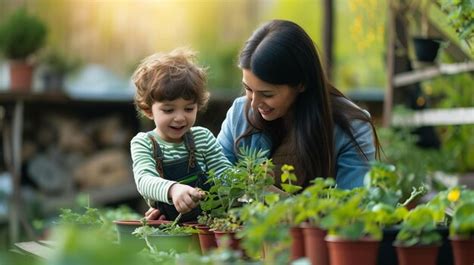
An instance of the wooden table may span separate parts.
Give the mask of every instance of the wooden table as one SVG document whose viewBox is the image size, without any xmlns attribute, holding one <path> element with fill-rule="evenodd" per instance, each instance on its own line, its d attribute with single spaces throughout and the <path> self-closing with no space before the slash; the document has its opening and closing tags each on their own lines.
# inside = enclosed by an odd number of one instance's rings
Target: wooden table
<svg viewBox="0 0 474 265">
<path fill-rule="evenodd" d="M 45 259 L 47 260 L 52 258 L 54 249 L 57 245 L 52 241 L 45 241 L 41 240 L 39 241 L 19 242 L 14 244 L 15 247 L 11 251 L 22 253 L 21 254 L 31 255 L 38 258 Z"/>
</svg>

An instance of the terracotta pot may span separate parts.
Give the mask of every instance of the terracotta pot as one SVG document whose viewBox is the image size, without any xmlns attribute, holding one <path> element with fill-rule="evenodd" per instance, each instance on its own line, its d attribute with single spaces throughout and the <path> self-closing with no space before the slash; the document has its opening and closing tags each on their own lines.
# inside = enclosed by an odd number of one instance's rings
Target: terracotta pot
<svg viewBox="0 0 474 265">
<path fill-rule="evenodd" d="M 470 265 L 474 264 L 474 238 L 464 238 L 452 237 L 454 238 L 450 238 L 451 242 L 452 250 L 453 250 L 454 262 L 455 265 Z"/>
<path fill-rule="evenodd" d="M 190 221 L 188 222 L 184 222 L 180 224 L 183 226 L 187 226 L 195 228 L 197 228 L 198 225 L 199 227 L 199 223 L 195 221 Z"/>
<path fill-rule="evenodd" d="M 235 236 L 235 232 L 218 231 L 214 231 L 215 238 L 217 243 L 218 248 L 219 247 L 223 246 L 224 242 L 223 240 L 225 236 L 226 237 L 227 237 L 229 241 L 228 243 L 230 248 L 234 250 L 237 250 L 242 251 L 241 247 L 240 249 L 240 239 L 236 238 Z"/>
<path fill-rule="evenodd" d="M 21 60 L 13 60 L 9 62 L 10 68 L 10 84 L 11 90 L 16 91 L 31 91 L 33 72 L 33 66 Z"/>
<path fill-rule="evenodd" d="M 396 246 L 396 250 L 399 263 L 399 265 L 410 265 L 414 264 L 419 265 L 436 265 L 437 257 L 440 246 L 434 245 L 432 246 L 411 246 L 413 247 Z"/>
<path fill-rule="evenodd" d="M 300 258 L 305 257 L 305 244 L 303 234 L 303 229 L 300 227 L 291 227 L 289 230 L 291 239 L 292 241 L 290 251 L 290 259 L 291 261 L 296 260 Z"/>
<path fill-rule="evenodd" d="M 204 225 L 197 225 L 198 233 L 198 237 L 201 249 L 201 252 L 204 254 L 208 252 L 213 249 L 217 248 L 217 245 L 216 238 L 213 231 L 210 231 L 208 226 Z"/>
<path fill-rule="evenodd" d="M 308 225 L 302 227 L 303 231 L 305 251 L 306 256 L 310 261 L 312 265 L 330 265 L 329 258 L 329 253 L 325 238 L 327 234 L 327 231 L 317 227 L 313 227 Z"/>
<path fill-rule="evenodd" d="M 380 244 L 378 255 L 378 265 L 398 265 L 398 261 L 396 248 L 394 244 L 397 235 L 400 230 L 399 225 L 394 227 L 386 228 L 383 229 L 383 238 Z M 448 227 L 444 226 L 440 226 L 435 229 L 442 236 L 442 243 L 439 249 L 438 254 L 437 261 L 437 265 L 453 265 L 453 257 L 452 253 L 451 244 L 448 237 L 449 233 Z"/>
<path fill-rule="evenodd" d="M 349 240 L 339 237 L 330 236 L 326 236 L 325 240 L 327 244 L 329 252 L 329 258 L 331 262 L 331 265 L 349 265 L 358 264 L 371 265 L 375 265 L 377 261 L 377 252 L 379 247 L 380 241 L 374 240 L 369 238 L 365 238 L 360 240 Z"/>
</svg>

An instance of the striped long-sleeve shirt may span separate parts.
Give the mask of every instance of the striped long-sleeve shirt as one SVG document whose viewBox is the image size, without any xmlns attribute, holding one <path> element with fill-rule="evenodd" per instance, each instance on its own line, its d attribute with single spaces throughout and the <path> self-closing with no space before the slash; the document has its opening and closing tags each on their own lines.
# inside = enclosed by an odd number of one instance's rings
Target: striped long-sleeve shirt
<svg viewBox="0 0 474 265">
<path fill-rule="evenodd" d="M 156 163 L 153 157 L 153 148 L 151 140 L 148 138 L 147 133 L 139 132 L 131 141 L 131 154 L 133 162 L 133 170 L 135 183 L 140 194 L 148 201 L 157 201 L 172 204 L 168 197 L 168 193 L 170 186 L 177 182 L 163 179 L 156 170 Z M 231 166 L 231 164 L 222 152 L 222 149 L 214 136 L 208 129 L 196 126 L 191 128 L 194 138 L 196 149 L 196 159 L 202 170 L 214 171 L 218 176 Z M 161 148 L 164 155 L 163 164 L 188 156 L 188 152 L 185 146 L 184 141 L 180 143 L 170 143 L 161 139 L 155 131 L 151 131 L 150 134 L 154 137 Z"/>
</svg>

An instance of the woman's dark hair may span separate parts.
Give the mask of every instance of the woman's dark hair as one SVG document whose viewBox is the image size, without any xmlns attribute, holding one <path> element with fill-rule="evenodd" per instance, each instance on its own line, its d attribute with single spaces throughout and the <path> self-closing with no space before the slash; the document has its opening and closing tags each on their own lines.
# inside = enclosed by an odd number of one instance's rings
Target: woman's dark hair
<svg viewBox="0 0 474 265">
<path fill-rule="evenodd" d="M 300 161 L 299 165 L 305 174 L 304 178 L 325 177 L 336 177 L 335 167 L 336 159 L 334 140 L 334 127 L 336 123 L 351 138 L 363 157 L 367 158 L 356 140 L 351 127 L 351 121 L 355 119 L 370 122 L 374 133 L 376 148 L 376 156 L 378 157 L 379 146 L 374 127 L 368 115 L 350 101 L 344 100 L 345 96 L 338 90 L 330 84 L 325 76 L 315 45 L 309 35 L 299 26 L 293 22 L 281 20 L 273 20 L 258 28 L 247 41 L 240 53 L 239 64 L 240 68 L 249 70 L 260 79 L 271 84 L 285 84 L 296 89 L 299 85 L 304 87 L 304 91 L 299 94 L 293 104 L 293 118 L 294 140 L 296 161 Z M 247 119 L 250 125 L 246 132 L 238 138 L 235 143 L 236 147 L 241 139 L 256 132 L 263 132 L 272 139 L 272 154 L 281 143 L 288 132 L 281 118 L 274 121 L 266 121 L 256 112 L 251 112 L 250 101 L 248 101 L 245 110 Z"/>
</svg>

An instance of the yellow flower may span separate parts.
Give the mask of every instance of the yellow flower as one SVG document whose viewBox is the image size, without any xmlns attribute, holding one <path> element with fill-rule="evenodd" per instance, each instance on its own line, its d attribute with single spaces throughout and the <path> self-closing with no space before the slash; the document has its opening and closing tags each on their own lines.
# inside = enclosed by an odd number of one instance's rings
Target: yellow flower
<svg viewBox="0 0 474 265">
<path fill-rule="evenodd" d="M 450 202 L 455 202 L 459 200 L 460 196 L 460 190 L 457 188 L 454 189 L 449 192 L 447 197 Z"/>
</svg>

